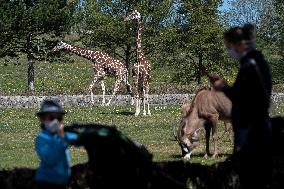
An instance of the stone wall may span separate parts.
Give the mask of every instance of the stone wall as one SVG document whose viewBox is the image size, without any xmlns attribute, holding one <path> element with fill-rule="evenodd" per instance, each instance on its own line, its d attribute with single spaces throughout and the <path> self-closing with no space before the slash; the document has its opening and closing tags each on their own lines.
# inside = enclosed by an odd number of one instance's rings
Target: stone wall
<svg viewBox="0 0 284 189">
<path fill-rule="evenodd" d="M 90 95 L 60 95 L 56 96 L 0 96 L 0 108 L 38 108 L 41 102 L 45 99 L 52 99 L 58 101 L 62 106 L 67 107 L 88 107 L 92 106 L 91 101 Z M 186 100 L 190 100 L 195 94 L 164 94 L 162 95 L 150 95 L 149 100 L 150 104 L 161 105 L 167 105 L 182 104 Z M 130 100 L 131 100 L 129 95 L 118 95 L 110 105 L 125 105 L 130 104 Z M 271 98 L 272 102 L 276 102 L 276 103 L 284 101 L 284 93 L 274 93 Z M 94 97 L 95 103 L 93 104 L 97 105 L 101 104 L 102 100 L 102 95 L 95 95 Z M 106 95 L 106 103 L 110 96 L 111 95 Z"/>
</svg>

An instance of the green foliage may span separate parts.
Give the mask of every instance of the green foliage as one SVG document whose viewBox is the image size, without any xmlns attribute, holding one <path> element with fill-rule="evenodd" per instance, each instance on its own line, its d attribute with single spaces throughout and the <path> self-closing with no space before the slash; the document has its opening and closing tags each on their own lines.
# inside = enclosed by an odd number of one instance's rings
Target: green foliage
<svg viewBox="0 0 284 189">
<path fill-rule="evenodd" d="M 273 30 L 273 34 L 274 34 L 273 38 L 275 41 L 278 48 L 278 54 L 279 56 L 280 54 L 282 63 L 284 63 L 284 26 L 284 16 L 283 12 L 284 8 L 284 2 L 281 0 L 274 0 L 275 14 L 275 24 L 272 30 Z"/>
<path fill-rule="evenodd" d="M 269 29 L 270 33 L 269 37 L 266 44 L 266 49 L 270 49 L 269 53 L 271 69 L 272 71 L 273 80 L 274 84 L 276 84 L 283 83 L 284 69 L 284 16 L 283 12 L 284 8 L 284 2 L 280 0 L 273 0 L 274 9 L 271 13 L 273 20 L 273 24 L 271 24 Z"/>
<path fill-rule="evenodd" d="M 160 83 L 160 92 L 167 88 L 184 92 L 189 92 L 184 89 L 196 81 L 208 84 L 207 79 L 201 72 L 200 65 L 204 66 L 211 73 L 221 75 L 232 81 L 236 74 L 238 64 L 232 61 L 227 55 L 224 48 L 222 36 L 224 29 L 235 23 L 242 24 L 250 18 L 257 24 L 257 45 L 264 53 L 271 64 L 274 83 L 282 82 L 281 76 L 283 72 L 281 67 L 284 61 L 283 40 L 283 4 L 280 0 L 271 0 L 267 1 L 261 0 L 253 1 L 231 0 L 231 9 L 224 14 L 217 9 L 222 5 L 222 0 L 206 1 L 172 1 L 164 0 L 160 1 L 152 0 L 141 1 L 131 0 L 114 1 L 100 0 L 94 1 L 90 0 L 80 1 L 80 7 L 77 0 L 70 1 L 44 0 L 13 1 L 1 0 L 0 13 L 0 56 L 10 56 L 23 58 L 29 54 L 36 60 L 48 62 L 74 62 L 75 55 L 65 53 L 57 54 L 51 53 L 50 50 L 59 38 L 80 46 L 104 51 L 125 63 L 129 69 L 136 60 L 136 37 L 137 25 L 135 21 L 125 22 L 124 18 L 134 10 L 141 12 L 143 29 L 142 45 L 145 55 L 150 61 L 154 75 L 150 91 L 156 92 Z M 50 89 L 50 93 L 79 92 L 85 93 L 83 90 L 90 82 L 83 82 L 78 85 L 86 85 L 69 91 L 67 85 L 58 91 Z M 41 86 L 35 94 L 51 85 L 43 83 L 48 79 L 42 79 L 40 75 L 36 80 L 37 87 Z M 25 72 L 26 66 L 21 72 L 16 71 L 20 79 L 26 79 Z M 18 90 L 13 86 L 13 91 L 22 91 L 22 83 Z M 7 91 L 12 87 L 5 87 L 5 83 L 0 85 Z M 42 68 L 36 65 L 36 69 L 47 68 L 41 64 Z M 63 80 L 59 79 L 55 83 L 59 84 Z M 89 73 L 85 78 L 92 74 L 92 68 Z M 14 76 L 15 83 L 20 83 Z M 6 63 L 17 61 L 17 59 Z M 77 85 L 77 81 L 72 84 Z"/>
<path fill-rule="evenodd" d="M 52 0 L 33 0 L 23 1 L 17 0 L 15 1 L 6 1 L 1 4 L 0 30 L 0 34 L 1 46 L 0 56 L 11 55 L 16 55 L 20 52 L 27 53 L 29 45 L 31 45 L 30 49 L 34 54 L 39 53 L 45 53 L 46 47 L 50 47 L 50 41 L 54 41 L 54 37 L 59 34 L 66 31 L 70 27 L 72 15 L 76 4 L 73 4 L 76 2 L 70 2 L 66 0 L 62 1 Z M 29 35 L 31 35 L 31 40 L 30 42 L 27 40 Z M 26 44 L 31 42 L 32 44 Z"/>
<path fill-rule="evenodd" d="M 270 65 L 273 78 L 273 84 L 278 84 L 283 83 L 284 73 L 284 61 L 279 59 L 280 60 L 274 59 L 274 61 L 269 63 L 271 64 Z"/>
<path fill-rule="evenodd" d="M 220 22 L 218 7 L 221 5 L 222 1 L 217 0 L 213 1 L 186 1 L 177 4 L 176 14 L 177 14 L 173 28 L 176 32 L 167 32 L 166 42 L 175 42 L 171 45 L 176 47 L 173 50 L 175 55 L 171 62 L 171 64 L 177 72 L 175 79 L 179 82 L 189 82 L 193 77 L 197 79 L 199 84 L 202 76 L 201 69 L 201 65 L 207 68 L 208 71 L 218 72 L 225 68 L 226 63 L 228 67 L 224 53 L 222 34 L 223 28 Z"/>
<path fill-rule="evenodd" d="M 125 22 L 123 19 L 133 11 L 137 10 L 141 13 L 143 29 L 142 42 L 142 47 L 145 53 L 144 53 L 150 60 L 155 59 L 155 54 L 160 37 L 159 36 L 161 30 L 165 25 L 166 20 L 171 4 L 172 3 L 166 0 L 160 1 L 135 1 L 131 0 L 115 1 L 99 0 L 101 1 L 93 1 L 87 0 L 77 15 L 77 30 L 80 34 L 83 42 L 85 46 L 105 51 L 126 63 L 126 67 L 130 67 L 136 60 L 136 37 L 137 25 L 136 21 Z"/>
<path fill-rule="evenodd" d="M 270 65 L 272 73 L 272 79 L 274 84 L 283 83 L 283 78 L 284 70 L 283 66 L 284 60 L 284 44 L 284 39 L 283 35 L 284 31 L 284 14 L 283 16 L 284 5 L 283 1 L 279 0 L 230 0 L 229 3 L 231 8 L 227 13 L 227 19 L 229 20 L 228 25 L 242 25 L 249 22 L 256 25 L 256 34 L 257 44 L 258 50 L 261 50 L 264 54 Z"/>
<path fill-rule="evenodd" d="M 28 72 L 28 86 L 30 91 L 34 90 L 34 68 L 33 61 L 35 58 L 47 60 L 47 55 L 50 45 L 54 43 L 54 38 L 63 32 L 67 31 L 70 26 L 72 18 L 77 2 L 65 0 L 61 1 L 53 0 L 28 0 L 24 1 L 18 0 L 14 1 L 5 1 L 0 5 L 4 4 L 0 9 L 1 14 L 0 27 L 0 38 L 4 41 L 0 47 L 0 57 L 9 55 L 11 56 L 18 57 L 20 52 L 26 54 L 29 63 Z"/>
</svg>

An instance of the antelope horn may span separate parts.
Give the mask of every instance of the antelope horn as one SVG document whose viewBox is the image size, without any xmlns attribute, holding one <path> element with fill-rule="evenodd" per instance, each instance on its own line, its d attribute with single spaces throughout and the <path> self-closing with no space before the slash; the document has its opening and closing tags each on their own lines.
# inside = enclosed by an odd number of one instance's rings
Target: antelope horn
<svg viewBox="0 0 284 189">
<path fill-rule="evenodd" d="M 198 129 L 193 133 L 192 138 L 194 140 L 199 140 L 198 131 L 204 128 L 200 128 Z"/>
<path fill-rule="evenodd" d="M 180 142 L 178 138 L 176 126 L 173 126 L 173 134 L 176 140 L 176 141 Z"/>
</svg>

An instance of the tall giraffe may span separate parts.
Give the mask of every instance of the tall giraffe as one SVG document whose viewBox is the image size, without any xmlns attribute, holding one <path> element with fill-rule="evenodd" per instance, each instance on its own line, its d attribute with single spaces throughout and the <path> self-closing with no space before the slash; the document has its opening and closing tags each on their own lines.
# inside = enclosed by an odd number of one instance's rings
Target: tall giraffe
<svg viewBox="0 0 284 189">
<path fill-rule="evenodd" d="M 123 81 L 126 86 L 127 90 L 130 95 L 133 96 L 132 92 L 131 87 L 128 80 L 128 71 L 125 65 L 118 60 L 113 58 L 106 53 L 99 51 L 95 51 L 74 46 L 61 41 L 53 49 L 53 51 L 57 51 L 62 50 L 64 49 L 73 53 L 77 55 L 85 58 L 93 62 L 94 64 L 94 69 L 95 75 L 93 80 L 89 88 L 91 95 L 91 100 L 92 104 L 94 103 L 93 92 L 93 88 L 95 84 L 99 81 L 101 82 L 101 85 L 103 93 L 103 97 L 102 104 L 105 105 L 105 90 L 104 77 L 107 76 L 114 76 L 115 78 L 115 83 L 113 92 L 111 97 L 106 105 L 108 106 L 115 96 L 116 94 L 119 89 L 121 81 L 122 83 Z"/>
<path fill-rule="evenodd" d="M 149 63 L 147 59 L 145 57 L 143 53 L 142 46 L 142 28 L 141 17 L 140 13 L 136 10 L 135 9 L 132 13 L 125 18 L 125 21 L 136 20 L 137 22 L 137 36 L 136 40 L 137 42 L 136 46 L 137 56 L 137 60 L 133 67 L 132 72 L 133 72 L 134 90 L 133 88 L 134 95 L 136 99 L 136 109 L 135 116 L 138 116 L 140 113 L 140 107 L 141 101 L 142 99 L 144 107 L 143 114 L 143 115 L 147 115 L 145 114 L 151 115 L 149 105 L 149 82 L 151 78 L 150 71 L 151 73 L 151 68 Z M 147 106 L 147 113 L 146 110 L 146 104 Z"/>
</svg>

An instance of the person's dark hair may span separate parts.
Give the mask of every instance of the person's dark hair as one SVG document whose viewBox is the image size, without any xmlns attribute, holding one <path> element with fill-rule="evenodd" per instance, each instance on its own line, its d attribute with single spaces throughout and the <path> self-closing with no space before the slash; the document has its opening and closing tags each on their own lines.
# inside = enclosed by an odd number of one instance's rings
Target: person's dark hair
<svg viewBox="0 0 284 189">
<path fill-rule="evenodd" d="M 239 26 L 231 28 L 228 30 L 224 32 L 224 37 L 225 41 L 231 43 L 235 44 L 239 43 L 244 40 L 249 41 L 251 41 L 255 39 L 255 26 L 252 24 L 246 24 L 241 27 Z"/>
</svg>

